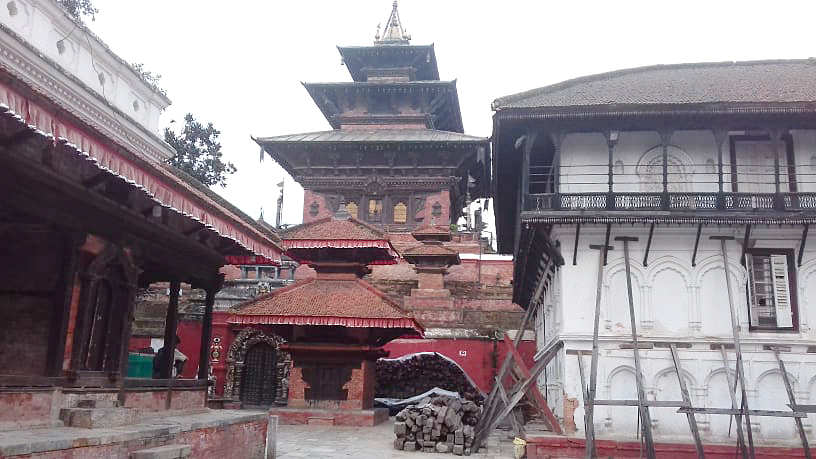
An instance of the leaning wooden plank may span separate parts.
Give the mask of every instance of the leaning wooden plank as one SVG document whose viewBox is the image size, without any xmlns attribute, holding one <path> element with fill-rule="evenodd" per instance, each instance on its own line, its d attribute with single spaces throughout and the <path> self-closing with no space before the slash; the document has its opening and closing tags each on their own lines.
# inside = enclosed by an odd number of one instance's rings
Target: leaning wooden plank
<svg viewBox="0 0 816 459">
<path fill-rule="evenodd" d="M 729 393 L 731 400 L 732 408 L 736 409 L 738 406 L 735 393 L 736 391 L 734 379 L 732 377 L 724 344 L 720 348 L 725 371 L 725 375 L 729 388 Z M 740 409 L 740 412 L 735 414 L 734 419 L 736 422 L 738 445 L 742 454 L 743 459 L 747 459 L 748 454 L 742 429 L 742 417 L 743 413 Z M 730 433 L 730 425 L 729 427 L 729 435 Z"/>
<path fill-rule="evenodd" d="M 642 421 L 641 428 L 647 449 L 646 453 L 648 457 L 655 457 L 656 453 L 655 451 L 651 428 L 651 416 L 646 401 L 645 389 L 643 383 L 643 375 L 639 352 L 633 294 L 631 275 L 631 267 L 629 249 L 629 243 L 639 239 L 635 237 L 628 237 L 627 236 L 614 238 L 623 242 L 626 280 L 630 321 L 630 328 L 632 340 L 635 369 L 635 378 L 637 387 L 638 405 L 639 414 Z"/>
<path fill-rule="evenodd" d="M 590 370 L 590 377 L 589 384 L 587 388 L 587 403 L 585 403 L 585 415 L 584 419 L 586 440 L 586 459 L 593 459 L 596 455 L 594 428 L 594 400 L 596 395 L 599 349 L 599 330 L 601 303 L 601 297 L 604 267 L 606 263 L 607 253 L 611 248 L 608 244 L 608 235 L 607 242 L 603 245 L 599 246 L 595 245 L 589 245 L 590 249 L 599 250 L 599 257 L 597 277 L 594 318 L 593 333 L 593 339 Z M 607 228 L 609 231 L 609 224 Z"/>
<path fill-rule="evenodd" d="M 497 381 L 494 383 L 497 384 L 498 390 L 498 394 L 505 407 L 509 402 L 506 392 L 502 384 Z M 517 437 L 521 435 L 522 430 L 515 415 L 511 415 L 510 418 L 514 434 Z"/>
<path fill-rule="evenodd" d="M 789 399 L 792 405 L 796 404 L 795 398 L 789 378 L 786 370 L 785 365 L 780 356 L 779 350 L 774 346 L 773 351 L 778 363 L 783 379 Z M 804 452 L 807 459 L 811 459 L 811 453 L 810 455 L 809 445 L 801 418 L 795 418 L 794 420 L 802 443 Z"/>
<path fill-rule="evenodd" d="M 490 421 L 486 428 L 477 436 L 475 436 L 472 448 L 477 451 L 484 436 L 493 431 L 498 425 L 512 410 L 524 396 L 530 386 L 544 370 L 549 362 L 554 358 L 557 353 L 563 346 L 563 342 L 559 342 L 553 343 L 550 347 L 535 364 L 530 370 L 530 377 L 518 385 L 513 392 L 508 404 L 494 417 Z"/>
<path fill-rule="evenodd" d="M 530 393 L 539 407 L 540 411 L 546 419 L 552 431 L 559 435 L 564 434 L 557 419 L 549 407 L 546 399 L 541 393 L 536 384 L 530 387 Z M 530 378 L 530 372 L 523 360 L 518 350 L 510 340 L 508 335 L 505 332 L 504 339 L 508 351 L 512 356 L 524 379 Z"/>
<path fill-rule="evenodd" d="M 682 370 L 675 343 L 670 343 L 670 349 L 676 373 L 677 374 L 683 400 L 687 406 L 691 407 L 691 400 L 685 380 L 682 376 Z M 703 459 L 705 455 L 694 413 L 686 413 L 688 423 L 695 442 L 695 447 L 697 452 L 698 458 Z M 698 232 L 698 239 L 699 237 L 699 230 Z"/>
</svg>

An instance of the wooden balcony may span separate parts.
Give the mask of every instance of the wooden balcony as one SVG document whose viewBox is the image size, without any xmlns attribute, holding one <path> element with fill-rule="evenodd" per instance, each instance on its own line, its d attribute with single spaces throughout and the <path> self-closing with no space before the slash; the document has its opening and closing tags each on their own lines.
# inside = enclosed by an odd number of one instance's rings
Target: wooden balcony
<svg viewBox="0 0 816 459">
<path fill-rule="evenodd" d="M 665 192 L 661 193 L 647 192 L 579 192 L 575 193 L 548 193 L 528 194 L 523 211 L 613 211 L 636 212 L 672 211 L 681 212 L 734 212 L 757 213 L 792 212 L 816 212 L 816 192 L 790 192 L 768 193 L 730 192 Z"/>
</svg>

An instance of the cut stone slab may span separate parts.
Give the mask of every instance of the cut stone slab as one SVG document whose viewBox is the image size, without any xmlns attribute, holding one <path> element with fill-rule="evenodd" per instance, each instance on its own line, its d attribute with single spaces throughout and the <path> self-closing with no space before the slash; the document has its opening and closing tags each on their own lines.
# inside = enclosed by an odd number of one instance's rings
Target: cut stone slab
<svg viewBox="0 0 816 459">
<path fill-rule="evenodd" d="M 60 410 L 60 418 L 67 427 L 96 428 L 103 428 L 118 427 L 133 424 L 136 422 L 138 411 L 132 408 L 64 408 Z"/>
<path fill-rule="evenodd" d="M 131 459 L 176 459 L 187 458 L 191 456 L 192 450 L 191 445 L 181 444 L 172 444 L 158 447 L 135 451 L 131 455 Z"/>
</svg>

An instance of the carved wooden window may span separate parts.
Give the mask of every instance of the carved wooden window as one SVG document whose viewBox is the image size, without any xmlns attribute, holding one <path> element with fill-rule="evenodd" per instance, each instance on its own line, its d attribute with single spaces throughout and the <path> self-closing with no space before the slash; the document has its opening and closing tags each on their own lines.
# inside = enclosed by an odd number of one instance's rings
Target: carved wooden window
<svg viewBox="0 0 816 459">
<path fill-rule="evenodd" d="M 432 216 L 436 218 L 440 217 L 442 213 L 442 207 L 440 203 L 439 202 L 435 202 L 432 207 Z"/>
<path fill-rule="evenodd" d="M 73 368 L 78 370 L 93 371 L 104 371 L 112 375 L 119 372 L 124 347 L 129 334 L 129 325 L 127 321 L 132 310 L 136 280 L 138 275 L 138 270 L 118 249 L 110 249 L 98 256 L 89 266 L 82 289 L 82 312 L 77 329 Z"/>
<path fill-rule="evenodd" d="M 408 209 L 406 204 L 402 202 L 398 202 L 393 209 L 393 223 L 407 223 L 407 215 Z"/>
<path fill-rule="evenodd" d="M 310 386 L 304 389 L 304 398 L 307 400 L 348 400 L 348 390 L 342 387 L 351 379 L 352 371 L 351 367 L 341 367 L 317 366 L 315 367 L 304 367 L 302 370 L 303 379 Z"/>
<path fill-rule="evenodd" d="M 793 255 L 792 251 L 766 249 L 754 249 L 745 254 L 745 263 L 748 274 L 748 304 L 751 329 L 764 330 L 791 330 L 796 329 L 796 323 L 797 313 L 795 301 L 795 273 L 793 269 Z"/>
<path fill-rule="evenodd" d="M 314 202 L 310 205 L 310 215 L 314 217 L 315 216 L 317 216 L 319 209 L 319 205 L 316 201 L 312 201 Z"/>
<path fill-rule="evenodd" d="M 346 209 L 350 216 L 354 218 L 358 218 L 358 206 L 355 202 L 351 202 L 346 205 Z"/>
<path fill-rule="evenodd" d="M 369 199 L 368 208 L 368 221 L 381 221 L 382 215 L 382 199 Z"/>
</svg>

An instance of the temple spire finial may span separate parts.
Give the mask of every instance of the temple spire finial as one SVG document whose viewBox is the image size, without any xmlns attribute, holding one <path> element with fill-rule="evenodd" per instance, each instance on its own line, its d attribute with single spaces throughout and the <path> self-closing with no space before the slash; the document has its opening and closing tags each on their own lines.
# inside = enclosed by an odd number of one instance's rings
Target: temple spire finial
<svg viewBox="0 0 816 459">
<path fill-rule="evenodd" d="M 377 34 L 375 36 L 375 44 L 409 44 L 411 37 L 405 30 L 399 17 L 397 0 L 393 2 L 392 11 L 386 24 L 382 36 L 380 33 L 380 28 L 378 24 Z"/>
</svg>

